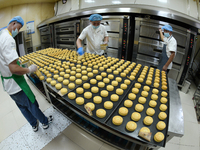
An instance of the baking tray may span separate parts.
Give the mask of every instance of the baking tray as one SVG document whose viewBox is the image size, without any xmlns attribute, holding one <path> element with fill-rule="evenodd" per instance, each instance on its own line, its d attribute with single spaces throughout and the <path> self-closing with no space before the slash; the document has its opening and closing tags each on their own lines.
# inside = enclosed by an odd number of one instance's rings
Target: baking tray
<svg viewBox="0 0 200 150">
<path fill-rule="evenodd" d="M 110 80 L 110 82 L 106 84 L 105 82 L 105 88 L 99 88 L 99 92 L 97 93 L 92 93 L 91 88 L 95 86 L 98 87 L 98 82 L 104 81 L 103 80 L 103 78 L 95 84 L 94 85 L 90 84 L 91 85 L 90 89 L 84 89 L 84 92 L 90 92 L 93 94 L 91 99 L 86 99 L 83 105 L 77 105 L 75 101 L 76 100 L 70 100 L 67 95 L 64 95 L 63 98 L 70 103 L 86 114 L 88 114 L 84 107 L 84 104 L 88 103 L 89 102 L 93 102 L 95 105 L 95 109 L 92 111 L 93 115 L 91 117 L 100 122 L 103 123 L 105 122 L 117 107 L 123 99 L 124 97 L 127 93 L 131 87 L 134 82 L 133 80 L 131 83 L 124 92 L 123 95 L 119 95 L 119 100 L 117 102 L 113 102 L 113 108 L 109 110 L 105 109 L 104 106 L 104 102 L 107 101 L 111 101 L 110 98 L 110 97 L 112 94 L 116 94 L 116 89 L 119 88 L 120 88 L 120 84 L 117 85 L 119 86 L 114 87 L 114 90 L 110 92 L 109 93 L 108 97 L 104 98 L 102 96 L 102 102 L 99 104 L 95 104 L 93 101 L 93 97 L 98 96 L 100 96 L 100 90 L 106 90 L 106 86 L 111 84 L 112 81 L 115 80 L 116 76 L 117 77 L 119 76 L 114 75 L 114 79 Z M 100 108 L 102 108 L 106 110 L 106 116 L 103 118 L 98 118 L 96 115 L 96 110 Z M 76 89 L 75 89 L 71 91 L 75 93 L 76 93 L 76 97 L 83 97 L 84 99 L 84 94 L 77 94 L 76 91 Z M 124 83 L 124 80 L 127 78 L 122 78 L 122 81 L 120 83 Z M 90 83 L 90 80 L 88 80 L 87 83 Z M 83 89 L 83 85 L 79 87 L 82 87 Z M 95 77 L 92 78 L 96 79 Z"/>
<path fill-rule="evenodd" d="M 152 84 L 150 85 L 147 86 L 149 86 L 153 88 L 155 88 L 154 85 L 155 75 L 156 69 L 154 69 L 152 80 Z M 162 90 L 162 87 L 161 89 L 162 85 L 162 74 L 160 70 L 160 78 L 159 87 L 156 89 Z M 148 70 L 143 82 L 141 82 L 142 83 L 143 85 L 147 85 L 146 83 L 147 77 L 150 69 L 148 67 Z M 167 92 L 169 91 L 169 87 L 167 74 L 166 73 L 166 78 L 167 82 L 166 80 L 167 84 L 167 90 L 163 90 Z M 140 82 L 137 81 L 139 80 L 138 79 L 141 74 L 144 67 L 143 67 L 141 71 L 140 70 L 140 74 L 136 77 L 138 77 L 136 80 L 139 84 Z"/>
<path fill-rule="evenodd" d="M 140 89 L 139 88 L 139 92 L 136 96 L 136 98 L 137 99 L 133 100 L 133 105 L 131 108 L 127 108 L 129 111 L 127 115 L 123 117 L 124 116 L 120 116 L 123 118 L 123 123 L 119 126 L 113 124 L 112 122 L 112 118 L 117 115 L 119 115 L 119 113 L 118 112 L 120 107 L 125 107 L 124 105 L 124 101 L 128 99 L 128 94 L 133 92 L 131 91 L 134 86 L 134 84 L 133 84 L 128 93 L 121 102 L 118 107 L 110 117 L 106 123 L 109 126 L 115 130 L 119 131 L 128 136 L 130 136 L 130 137 L 152 145 L 156 145 L 164 147 L 166 141 L 168 128 L 169 118 L 169 94 L 166 98 L 168 99 L 168 102 L 166 104 L 168 108 L 165 112 L 167 114 L 167 118 L 164 121 L 166 125 L 166 127 L 165 129 L 161 131 L 157 130 L 156 125 L 158 121 L 160 121 L 162 120 L 159 120 L 158 115 L 161 111 L 160 112 L 159 107 L 161 103 L 160 101 L 161 95 L 160 95 L 162 91 L 160 89 L 158 95 L 157 105 L 158 106 L 154 107 L 155 111 L 155 114 L 151 117 L 153 118 L 153 122 L 150 126 L 146 126 L 143 122 L 143 119 L 147 116 L 146 113 L 147 108 L 152 108 L 149 106 L 149 102 L 151 99 L 152 89 L 154 89 L 150 87 L 150 89 L 148 97 L 146 98 L 146 102 L 144 105 L 143 103 L 144 109 L 140 114 L 141 114 L 141 119 L 135 123 L 137 123 L 137 129 L 136 127 L 135 131 L 131 132 L 127 130 L 126 129 L 126 123 L 129 121 L 134 121 L 131 119 L 131 115 L 133 112 L 137 112 L 135 110 L 135 105 L 139 103 L 138 100 L 138 99 L 141 95 L 144 86 L 141 84 L 142 85 Z M 138 134 L 140 130 L 142 127 L 148 127 L 152 133 L 151 140 L 151 142 L 149 142 L 145 140 L 138 136 Z M 157 132 L 162 132 L 165 136 L 164 140 L 161 142 L 155 142 L 153 138 L 156 133 Z"/>
</svg>

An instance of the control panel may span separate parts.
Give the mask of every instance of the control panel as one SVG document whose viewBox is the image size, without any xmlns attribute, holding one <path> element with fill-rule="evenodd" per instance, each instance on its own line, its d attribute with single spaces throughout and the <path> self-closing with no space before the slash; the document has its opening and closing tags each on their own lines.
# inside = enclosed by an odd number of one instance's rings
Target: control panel
<svg viewBox="0 0 200 150">
<path fill-rule="evenodd" d="M 121 59 L 126 59 L 125 56 L 126 58 L 127 44 L 128 30 L 128 20 L 126 16 L 123 20 L 123 31 L 122 42 L 122 46 Z"/>
<path fill-rule="evenodd" d="M 192 51 L 193 51 L 194 41 L 194 36 L 195 35 L 191 34 L 190 40 L 188 53 L 186 59 L 186 60 L 183 71 L 182 75 L 178 84 L 181 85 L 182 85 L 186 75 L 189 68 L 190 63 L 191 59 Z"/>
</svg>

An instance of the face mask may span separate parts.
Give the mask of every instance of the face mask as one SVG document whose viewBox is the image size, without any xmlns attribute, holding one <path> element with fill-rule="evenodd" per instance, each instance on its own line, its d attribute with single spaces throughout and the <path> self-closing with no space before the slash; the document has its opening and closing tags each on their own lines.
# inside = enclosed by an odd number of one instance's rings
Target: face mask
<svg viewBox="0 0 200 150">
<path fill-rule="evenodd" d="M 12 37 L 14 38 L 18 33 L 18 29 L 16 28 L 14 32 L 12 29 Z"/>
<path fill-rule="evenodd" d="M 169 37 L 170 36 L 169 33 L 164 33 L 164 34 L 165 37 Z"/>
<path fill-rule="evenodd" d="M 95 29 L 99 28 L 99 26 L 93 26 L 93 25 L 91 26 Z"/>
</svg>

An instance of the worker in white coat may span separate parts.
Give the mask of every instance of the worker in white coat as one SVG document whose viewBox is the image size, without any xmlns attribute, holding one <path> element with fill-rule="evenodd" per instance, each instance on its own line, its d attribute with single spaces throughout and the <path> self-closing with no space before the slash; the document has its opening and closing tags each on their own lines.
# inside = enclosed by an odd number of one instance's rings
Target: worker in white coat
<svg viewBox="0 0 200 150">
<path fill-rule="evenodd" d="M 104 50 L 101 50 L 100 45 L 103 44 L 107 44 L 108 42 L 108 34 L 104 26 L 100 24 L 102 19 L 102 16 L 98 14 L 94 14 L 89 17 L 89 19 L 91 24 L 85 28 L 84 28 L 82 32 L 78 38 L 76 43 L 77 45 L 78 51 L 77 51 L 79 55 L 83 55 L 84 53 L 83 48 L 81 44 L 82 40 L 87 39 L 87 45 L 86 52 L 89 53 L 95 54 L 102 55 L 104 54 Z"/>
<path fill-rule="evenodd" d="M 21 28 L 23 27 L 24 23 L 23 19 L 19 16 L 15 16 L 17 17 L 12 18 L 9 23 L 6 29 L 1 31 L 0 34 L 0 68 L 1 78 L 4 89 L 10 96 L 15 102 L 21 112 L 30 124 L 31 125 L 34 132 L 38 131 L 38 125 L 41 121 L 43 129 L 47 129 L 49 126 L 49 124 L 53 119 L 51 115 L 48 119 L 39 108 L 39 106 L 35 98 L 35 96 L 28 85 L 23 75 L 27 73 L 31 73 L 36 71 L 37 70 L 37 66 L 33 64 L 27 68 L 24 68 L 20 66 L 20 62 L 18 61 L 19 57 L 16 50 L 16 44 L 14 38 L 18 33 Z"/>
</svg>

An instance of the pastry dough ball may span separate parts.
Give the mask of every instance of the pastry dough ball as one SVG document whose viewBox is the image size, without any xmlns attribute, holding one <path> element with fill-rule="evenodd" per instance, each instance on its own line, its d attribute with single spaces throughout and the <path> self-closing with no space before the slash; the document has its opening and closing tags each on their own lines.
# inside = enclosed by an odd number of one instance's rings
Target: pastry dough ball
<svg viewBox="0 0 200 150">
<path fill-rule="evenodd" d="M 125 107 L 121 107 L 120 109 L 119 107 L 119 112 L 118 113 L 122 116 L 126 116 L 128 113 L 128 109 Z"/>
<path fill-rule="evenodd" d="M 98 85 L 99 88 L 101 88 L 105 87 L 105 83 L 103 82 L 99 82 Z"/>
<path fill-rule="evenodd" d="M 86 75 L 87 73 L 86 69 L 85 71 L 84 69 L 82 72 L 83 75 Z"/>
<path fill-rule="evenodd" d="M 142 97 L 139 97 L 138 102 L 142 104 L 146 103 L 146 98 Z"/>
<path fill-rule="evenodd" d="M 161 104 L 159 108 L 161 111 L 166 111 L 167 110 L 167 106 L 165 104 Z"/>
<path fill-rule="evenodd" d="M 76 94 L 74 92 L 70 92 L 69 94 L 68 92 L 68 98 L 71 99 L 71 100 L 76 98 Z"/>
<path fill-rule="evenodd" d="M 135 106 L 135 110 L 138 112 L 142 112 L 144 108 L 145 107 L 141 104 L 136 104 Z"/>
<path fill-rule="evenodd" d="M 110 81 L 110 79 L 106 78 L 104 78 L 103 81 L 105 83 L 109 83 Z"/>
<path fill-rule="evenodd" d="M 112 94 L 110 97 L 111 102 L 112 101 L 116 101 L 115 102 L 119 100 L 119 96 L 116 94 Z"/>
<path fill-rule="evenodd" d="M 116 77 L 116 81 L 119 82 L 123 81 L 122 80 L 122 78 L 120 77 Z"/>
<path fill-rule="evenodd" d="M 159 83 L 154 83 L 154 87 L 158 88 L 159 87 Z"/>
<path fill-rule="evenodd" d="M 84 89 L 80 87 L 76 89 L 76 93 L 79 94 L 83 94 L 84 90 Z"/>
<path fill-rule="evenodd" d="M 94 103 L 90 102 L 89 101 L 86 105 L 91 109 L 92 112 L 95 108 L 95 107 Z"/>
<path fill-rule="evenodd" d="M 109 79 L 114 79 L 114 75 L 110 74 L 108 76 Z"/>
<path fill-rule="evenodd" d="M 44 75 L 45 73 L 45 75 L 49 74 L 49 71 L 45 71 Z"/>
<path fill-rule="evenodd" d="M 107 92 L 109 91 L 103 90 L 102 90 L 100 94 L 102 97 L 107 97 L 109 93 Z"/>
<path fill-rule="evenodd" d="M 62 88 L 60 91 L 61 94 L 64 95 L 69 91 L 65 88 Z"/>
<path fill-rule="evenodd" d="M 117 88 L 116 90 L 116 94 L 121 95 L 125 92 L 120 88 Z"/>
<path fill-rule="evenodd" d="M 136 96 L 134 93 L 130 93 L 129 92 L 128 97 L 130 100 L 135 100 Z"/>
<path fill-rule="evenodd" d="M 144 85 L 143 90 L 148 92 L 150 89 L 150 87 L 149 86 L 145 86 Z"/>
<path fill-rule="evenodd" d="M 144 80 L 143 78 L 138 78 L 138 82 L 142 83 Z"/>
<path fill-rule="evenodd" d="M 167 98 L 163 97 L 160 99 L 160 102 L 164 104 L 167 103 L 168 99 L 167 101 Z"/>
<path fill-rule="evenodd" d="M 149 116 L 153 116 L 155 114 L 155 110 L 152 108 L 148 108 L 146 112 L 147 115 Z"/>
<path fill-rule="evenodd" d="M 110 83 L 114 86 L 118 86 L 118 82 L 117 81 L 113 81 Z"/>
<path fill-rule="evenodd" d="M 153 118 L 149 116 L 146 116 L 143 121 L 144 124 L 147 125 L 151 125 L 153 122 Z"/>
<path fill-rule="evenodd" d="M 96 116 L 100 118 L 104 118 L 106 115 L 106 111 L 103 109 L 98 109 L 96 112 Z"/>
<path fill-rule="evenodd" d="M 80 79 L 76 79 L 75 83 L 78 85 L 82 84 L 82 80 Z"/>
<path fill-rule="evenodd" d="M 89 76 L 87 77 L 93 77 L 93 73 L 91 72 L 90 71 L 87 75 Z"/>
<path fill-rule="evenodd" d="M 110 85 L 109 85 L 106 87 L 107 91 L 113 91 L 114 90 L 114 86 Z"/>
<path fill-rule="evenodd" d="M 115 125 L 121 125 L 123 122 L 123 118 L 120 116 L 114 116 L 112 119 L 112 123 Z"/>
<path fill-rule="evenodd" d="M 146 91 L 142 91 L 141 95 L 144 97 L 148 97 L 148 92 Z"/>
<path fill-rule="evenodd" d="M 98 70 L 93 70 L 93 73 L 96 74 L 98 73 Z"/>
<path fill-rule="evenodd" d="M 93 98 L 93 102 L 97 104 L 100 104 L 102 101 L 102 97 L 98 96 L 96 96 Z"/>
<path fill-rule="evenodd" d="M 54 80 L 53 80 L 50 82 L 52 86 L 55 86 L 56 85 L 56 81 Z"/>
<path fill-rule="evenodd" d="M 168 93 L 167 95 L 167 92 L 163 91 L 161 94 L 162 97 L 167 97 Z"/>
<path fill-rule="evenodd" d="M 131 116 L 131 119 L 134 121 L 139 121 L 141 117 L 141 114 L 137 112 L 133 112 Z"/>
<path fill-rule="evenodd" d="M 66 73 L 70 73 L 71 70 L 70 69 L 66 69 L 65 71 Z"/>
<path fill-rule="evenodd" d="M 68 86 L 69 89 L 74 89 L 75 88 L 75 84 L 73 83 L 69 83 Z"/>
<path fill-rule="evenodd" d="M 92 98 L 92 93 L 90 92 L 85 92 L 84 95 L 85 98 L 88 99 Z"/>
<path fill-rule="evenodd" d="M 147 85 L 151 85 L 152 84 L 151 80 L 147 80 L 146 83 Z"/>
<path fill-rule="evenodd" d="M 88 83 L 84 83 L 83 86 L 84 89 L 89 89 L 90 88 L 90 84 Z"/>
<path fill-rule="evenodd" d="M 100 67 L 99 70 L 102 71 L 104 70 L 104 67 Z M 100 65 L 99 63 L 98 65 Z"/>
<path fill-rule="evenodd" d="M 136 76 L 136 73 L 134 72 L 131 73 L 132 76 Z"/>
<path fill-rule="evenodd" d="M 90 82 L 92 84 L 96 84 L 97 82 L 97 80 L 95 79 L 91 79 Z"/>
<path fill-rule="evenodd" d="M 47 76 L 47 78 L 51 77 L 53 75 L 50 74 L 45 75 Z"/>
<path fill-rule="evenodd" d="M 126 84 L 122 84 L 121 83 L 120 88 L 124 90 L 127 89 L 127 85 Z"/>
<path fill-rule="evenodd" d="M 58 74 L 58 70 L 56 70 L 55 69 L 54 74 Z"/>
<path fill-rule="evenodd" d="M 164 90 L 167 90 L 167 86 L 166 85 L 162 85 L 162 87 L 160 87 Z"/>
<path fill-rule="evenodd" d="M 163 85 L 167 85 L 167 82 L 163 81 L 162 84 Z"/>
<path fill-rule="evenodd" d="M 144 75 L 140 75 L 139 79 L 140 78 L 143 78 L 144 80 L 145 76 Z"/>
<path fill-rule="evenodd" d="M 139 93 L 139 89 L 137 88 L 132 88 L 132 93 L 137 94 Z"/>
<path fill-rule="evenodd" d="M 164 134 L 162 132 L 158 132 L 154 135 L 154 139 L 156 142 L 160 142 L 164 140 Z"/>
<path fill-rule="evenodd" d="M 104 102 L 104 108 L 107 109 L 112 109 L 113 107 L 113 103 L 111 101 L 108 101 Z"/>
<path fill-rule="evenodd" d="M 126 85 L 130 85 L 131 81 L 127 79 L 125 79 L 124 82 Z"/>
<path fill-rule="evenodd" d="M 125 100 L 124 102 L 124 106 L 129 108 L 132 107 L 133 103 L 131 100 Z"/>
<path fill-rule="evenodd" d="M 135 88 L 141 89 L 139 88 L 141 88 L 141 84 L 139 83 L 135 83 Z"/>
<path fill-rule="evenodd" d="M 126 129 L 129 131 L 133 131 L 137 128 L 137 124 L 135 122 L 131 121 L 129 121 L 126 125 Z"/>
<path fill-rule="evenodd" d="M 120 72 L 116 70 L 112 72 L 114 73 L 112 74 L 118 75 L 119 73 Z"/>
<path fill-rule="evenodd" d="M 102 77 L 106 77 L 107 75 L 107 73 L 106 72 L 102 72 L 101 75 Z"/>
<path fill-rule="evenodd" d="M 73 77 L 76 73 L 75 71 L 71 71 L 70 73 Z"/>
<path fill-rule="evenodd" d="M 58 77 L 57 81 L 58 79 L 58 82 L 62 82 L 63 81 L 63 77 Z"/>
<path fill-rule="evenodd" d="M 40 76 L 39 78 L 41 81 L 44 80 L 44 76 Z"/>
<path fill-rule="evenodd" d="M 77 73 L 76 76 L 76 78 L 81 78 L 82 74 L 81 76 L 81 73 Z"/>
<path fill-rule="evenodd" d="M 166 126 L 165 122 L 161 121 L 159 121 L 156 126 L 157 129 L 160 130 L 164 130 Z"/>
<path fill-rule="evenodd" d="M 141 131 L 139 132 L 150 133 L 150 129 L 147 127 L 143 127 L 139 130 Z"/>
<path fill-rule="evenodd" d="M 152 91 L 153 94 L 158 94 L 159 92 L 159 90 L 154 88 Z"/>
<path fill-rule="evenodd" d="M 167 118 L 167 114 L 164 112 L 160 112 L 158 116 L 159 119 L 161 120 L 165 120 Z"/>
<path fill-rule="evenodd" d="M 71 76 L 69 74 L 65 74 L 64 77 L 65 78 L 67 79 Z"/>
<path fill-rule="evenodd" d="M 152 100 L 150 101 L 149 102 L 149 106 L 152 107 L 156 107 L 157 103 L 156 101 Z"/>
<path fill-rule="evenodd" d="M 49 83 L 53 80 L 51 78 L 47 78 L 46 81 L 48 83 Z"/>
<path fill-rule="evenodd" d="M 64 76 L 65 74 L 65 72 L 60 72 L 60 76 Z"/>
<path fill-rule="evenodd" d="M 99 92 L 99 88 L 94 86 L 94 87 L 91 88 L 91 92 L 94 93 L 98 93 Z"/>
<path fill-rule="evenodd" d="M 136 77 L 131 75 L 129 78 L 131 79 L 129 80 L 134 80 L 135 78 Z"/>
<path fill-rule="evenodd" d="M 152 100 L 157 100 L 158 98 L 159 97 L 155 94 L 152 94 L 151 97 Z"/>
<path fill-rule="evenodd" d="M 79 68 L 75 70 L 77 71 L 76 72 L 80 73 L 81 71 L 81 69 Z"/>
<path fill-rule="evenodd" d="M 102 76 L 101 75 L 97 75 L 96 78 L 98 80 L 102 80 Z"/>
<path fill-rule="evenodd" d="M 68 85 L 69 84 L 69 80 L 65 79 L 64 81 L 63 79 L 63 85 Z"/>
<path fill-rule="evenodd" d="M 155 78 L 154 83 L 159 83 L 161 81 L 157 79 L 156 80 Z"/>
<path fill-rule="evenodd" d="M 84 81 L 88 80 L 88 77 L 86 76 L 82 76 L 82 80 Z"/>
<path fill-rule="evenodd" d="M 106 71 L 109 73 L 113 72 L 112 71 L 112 69 L 107 69 Z"/>
<path fill-rule="evenodd" d="M 121 68 L 117 68 L 117 71 L 120 72 L 123 70 Z"/>
</svg>

